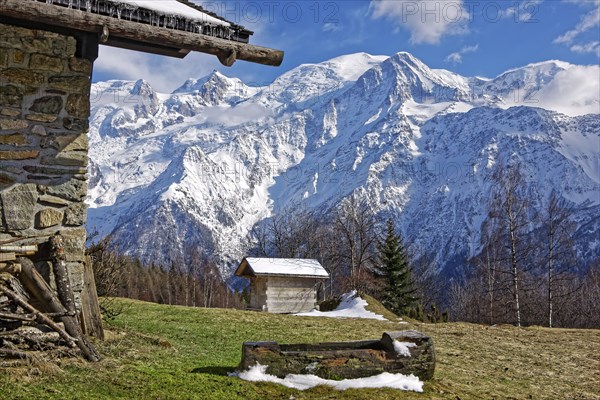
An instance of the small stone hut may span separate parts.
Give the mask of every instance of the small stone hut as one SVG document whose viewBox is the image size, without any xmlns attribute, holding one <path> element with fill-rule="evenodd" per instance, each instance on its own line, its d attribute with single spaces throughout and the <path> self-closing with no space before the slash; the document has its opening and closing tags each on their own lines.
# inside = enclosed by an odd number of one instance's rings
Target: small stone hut
<svg viewBox="0 0 600 400">
<path fill-rule="evenodd" d="M 88 148 L 87 137 L 92 69 L 100 44 L 180 58 L 194 51 L 216 55 L 223 65 L 231 66 L 237 59 L 276 66 L 281 64 L 284 52 L 249 44 L 251 32 L 186 0 L 139 1 L 135 0 L 0 0 L 0 247 L 0 252 L 15 246 L 38 245 L 39 251 L 20 255 L 31 258 L 42 275 L 51 282 L 52 266 L 43 245 L 59 231 L 63 238 L 66 266 L 78 309 L 86 302 L 85 287 L 90 285 L 91 269 L 85 255 L 86 231 L 86 211 Z M 0 256 L 0 269 L 8 265 L 5 261 L 13 262 L 19 254 L 10 253 Z"/>
<path fill-rule="evenodd" d="M 251 284 L 249 308 L 274 313 L 298 313 L 310 311 L 316 307 L 318 296 L 318 290 L 322 281 L 328 278 L 329 274 L 318 261 L 310 259 L 266 258 L 254 258 L 248 257 L 243 259 L 234 275 L 250 279 Z"/>
</svg>

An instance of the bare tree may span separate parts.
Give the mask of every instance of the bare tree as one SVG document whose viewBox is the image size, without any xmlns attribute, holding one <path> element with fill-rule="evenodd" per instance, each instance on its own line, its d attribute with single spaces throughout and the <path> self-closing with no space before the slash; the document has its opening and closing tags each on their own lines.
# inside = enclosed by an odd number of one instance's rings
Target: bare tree
<svg viewBox="0 0 600 400">
<path fill-rule="evenodd" d="M 546 263 L 547 269 L 547 296 L 548 326 L 553 328 L 553 317 L 556 293 L 555 288 L 559 279 L 564 278 L 564 270 L 558 269 L 561 261 L 574 258 L 571 238 L 575 229 L 574 223 L 570 221 L 571 213 L 559 196 L 552 190 L 545 212 L 545 231 L 547 243 Z"/>
<path fill-rule="evenodd" d="M 340 245 L 336 255 L 338 260 L 346 264 L 349 269 L 351 288 L 361 290 L 361 278 L 364 270 L 369 269 L 373 269 L 376 264 L 377 254 L 377 245 L 380 234 L 379 224 L 367 200 L 353 193 L 353 194 L 342 200 L 333 213 L 335 231 L 338 232 Z"/>
<path fill-rule="evenodd" d="M 504 268 L 503 272 L 509 275 L 512 282 L 513 302 L 516 324 L 520 327 L 522 323 L 522 305 L 520 301 L 520 293 L 522 289 L 522 274 L 531 252 L 532 248 L 528 238 L 530 225 L 529 204 L 527 197 L 524 193 L 524 181 L 520 164 L 505 166 L 500 163 L 493 175 L 493 180 L 495 184 L 490 211 L 490 217 L 496 220 L 499 237 L 507 250 L 507 255 L 505 262 L 508 268 Z"/>
</svg>

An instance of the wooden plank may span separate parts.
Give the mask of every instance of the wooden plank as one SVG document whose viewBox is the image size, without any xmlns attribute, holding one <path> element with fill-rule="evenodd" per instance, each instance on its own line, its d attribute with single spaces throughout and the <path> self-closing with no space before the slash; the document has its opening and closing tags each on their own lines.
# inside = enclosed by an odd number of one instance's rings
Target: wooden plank
<svg viewBox="0 0 600 400">
<path fill-rule="evenodd" d="M 16 254 L 14 253 L 0 253 L 0 262 L 15 261 L 16 259 Z"/>
<path fill-rule="evenodd" d="M 98 35 L 107 29 L 109 34 L 107 45 L 111 45 L 111 38 L 126 39 L 149 44 L 190 50 L 215 55 L 225 66 L 231 66 L 235 60 L 242 60 L 266 65 L 277 66 L 281 65 L 284 55 L 283 51 L 192 33 L 151 26 L 72 9 L 66 9 L 62 7 L 50 4 L 18 0 L 0 0 L 0 15 L 17 19 L 68 28 L 74 30 L 97 33 Z"/>
<path fill-rule="evenodd" d="M 280 304 L 286 303 L 284 304 L 300 303 L 304 304 L 309 303 L 313 304 L 317 303 L 315 298 L 308 297 L 306 298 L 269 298 L 268 301 L 269 304 L 282 303 Z"/>
<path fill-rule="evenodd" d="M 104 333 L 102 325 L 101 316 L 94 275 L 93 272 L 92 261 L 90 257 L 86 257 L 86 261 L 84 267 L 84 286 L 81 295 L 81 321 L 84 334 L 95 337 L 104 341 Z"/>
<path fill-rule="evenodd" d="M 292 277 L 288 278 L 280 277 L 269 277 L 268 281 L 269 287 L 286 287 L 284 288 L 293 287 L 299 287 L 306 288 L 313 287 L 317 285 L 319 281 L 311 278 L 302 278 Z"/>
<path fill-rule="evenodd" d="M 38 245 L 0 245 L 0 253 L 15 253 L 21 255 L 32 255 L 38 252 Z"/>
</svg>

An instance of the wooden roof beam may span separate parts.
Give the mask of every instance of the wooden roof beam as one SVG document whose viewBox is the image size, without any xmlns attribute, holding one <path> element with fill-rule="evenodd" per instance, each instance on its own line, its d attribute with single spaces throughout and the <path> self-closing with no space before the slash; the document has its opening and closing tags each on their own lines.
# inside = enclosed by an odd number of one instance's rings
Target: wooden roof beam
<svg viewBox="0 0 600 400">
<path fill-rule="evenodd" d="M 242 43 L 195 33 L 180 31 L 123 20 L 45 3 L 17 0 L 0 0 L 0 14 L 12 18 L 25 21 L 29 21 L 101 35 L 108 32 L 108 38 L 105 44 L 121 47 L 124 41 L 140 43 L 140 50 L 143 51 L 143 44 L 149 44 L 149 53 L 151 48 L 163 47 L 179 49 L 181 54 L 185 54 L 186 50 L 216 55 L 223 65 L 230 66 L 237 60 L 242 60 L 265 65 L 276 66 L 281 65 L 284 55 L 284 51 Z"/>
</svg>

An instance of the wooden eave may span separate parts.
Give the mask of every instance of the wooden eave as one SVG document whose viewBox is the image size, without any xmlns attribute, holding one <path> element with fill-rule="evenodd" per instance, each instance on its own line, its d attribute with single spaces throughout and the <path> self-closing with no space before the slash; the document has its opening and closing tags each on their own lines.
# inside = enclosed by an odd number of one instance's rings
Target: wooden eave
<svg viewBox="0 0 600 400">
<path fill-rule="evenodd" d="M 247 278 L 255 277 L 256 275 L 245 258 L 242 261 L 236 270 L 234 274 L 234 275 Z"/>
<path fill-rule="evenodd" d="M 35 28 L 63 31 L 67 30 L 74 33 L 81 32 L 96 35 L 100 43 L 105 45 L 182 58 L 192 51 L 215 55 L 224 66 L 231 66 L 237 59 L 265 65 L 276 66 L 281 65 L 284 55 L 284 51 L 224 39 L 191 32 L 181 31 L 124 20 L 40 2 L 17 0 L 0 0 L 0 15 L 9 19 L 11 23 L 29 25 L 33 23 Z"/>
</svg>

